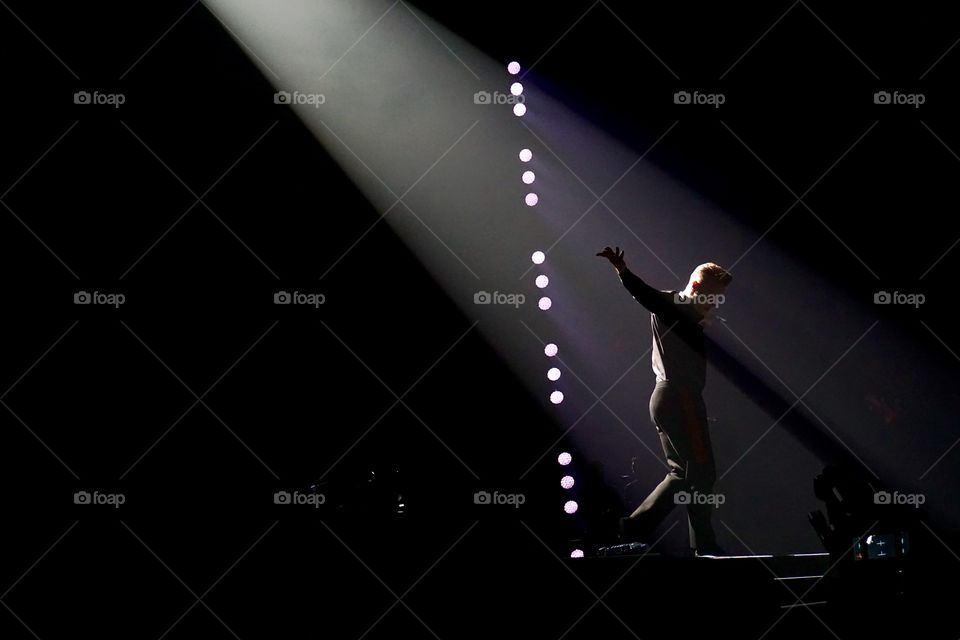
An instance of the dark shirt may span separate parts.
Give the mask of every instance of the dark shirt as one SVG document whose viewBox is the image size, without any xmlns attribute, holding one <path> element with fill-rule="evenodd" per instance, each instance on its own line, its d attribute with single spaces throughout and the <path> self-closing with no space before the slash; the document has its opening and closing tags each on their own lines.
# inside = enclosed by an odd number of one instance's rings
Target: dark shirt
<svg viewBox="0 0 960 640">
<path fill-rule="evenodd" d="M 620 275 L 622 283 L 637 301 L 651 312 L 652 346 L 652 367 L 658 382 L 666 381 L 687 386 L 699 391 L 704 387 L 706 371 L 705 342 L 701 319 L 692 304 L 682 302 L 690 299 L 682 297 L 678 291 L 661 291 L 650 286 L 628 269 L 624 269 Z"/>
</svg>

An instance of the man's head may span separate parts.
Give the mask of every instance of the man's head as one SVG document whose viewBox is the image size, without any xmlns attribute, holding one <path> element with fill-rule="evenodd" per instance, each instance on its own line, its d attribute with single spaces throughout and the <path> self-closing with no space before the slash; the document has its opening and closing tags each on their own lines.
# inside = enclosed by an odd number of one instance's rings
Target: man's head
<svg viewBox="0 0 960 640">
<path fill-rule="evenodd" d="M 686 297 L 693 298 L 693 303 L 701 309 L 704 316 L 709 311 L 723 302 L 723 297 L 727 287 L 732 281 L 733 277 L 730 273 L 715 263 L 709 262 L 698 265 L 692 272 L 684 293 Z"/>
</svg>

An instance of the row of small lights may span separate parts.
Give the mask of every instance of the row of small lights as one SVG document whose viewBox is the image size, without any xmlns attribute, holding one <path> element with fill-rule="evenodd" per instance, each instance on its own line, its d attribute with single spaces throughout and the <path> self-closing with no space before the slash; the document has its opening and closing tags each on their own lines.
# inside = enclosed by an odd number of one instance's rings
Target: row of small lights
<svg viewBox="0 0 960 640">
<path fill-rule="evenodd" d="M 571 490 L 576 482 L 572 475 L 564 474 L 559 483 L 564 490 Z M 525 194 L 524 201 L 529 208 L 538 205 L 539 196 L 532 191 Z M 526 185 L 532 185 L 536 179 L 535 173 L 528 169 L 521 174 L 521 181 Z M 526 164 L 532 161 L 534 155 L 530 149 L 524 148 L 519 153 L 519 158 L 522 163 Z M 547 372 L 547 378 L 552 382 L 558 381 L 562 373 L 558 367 L 550 367 Z M 563 504 L 564 513 L 573 514 L 578 510 L 578 503 L 572 499 Z M 545 252 L 537 250 L 532 254 L 531 259 L 534 264 L 541 265 L 546 261 Z M 538 306 L 543 312 L 551 308 L 553 302 L 548 296 L 542 296 L 538 302 Z M 535 279 L 536 286 L 540 289 L 545 289 L 549 283 L 548 275 L 540 274 Z M 564 398 L 563 392 L 554 389 L 549 396 L 552 404 L 560 404 Z M 513 113 L 518 117 L 523 117 L 528 109 L 522 101 L 513 106 Z M 563 452 L 558 457 L 558 463 L 564 468 L 572 462 L 571 453 Z M 549 358 L 555 357 L 558 352 L 557 344 L 549 343 L 544 348 L 545 355 Z M 523 94 L 523 85 L 519 82 L 513 82 L 510 88 L 511 95 L 518 96 Z M 510 74 L 516 76 L 521 70 L 520 64 L 515 61 L 508 63 L 507 69 Z M 572 558 L 584 557 L 583 549 L 574 549 L 571 553 Z"/>
<path fill-rule="evenodd" d="M 565 490 L 571 490 L 575 484 L 573 476 L 567 473 L 560 479 L 560 485 Z M 578 503 L 574 500 L 570 499 L 565 502 L 563 507 L 566 514 L 575 514 L 578 509 Z M 567 467 L 572 461 L 572 455 L 567 452 L 562 452 L 558 457 L 557 461 L 561 467 Z M 582 549 L 576 548 L 570 552 L 570 558 L 584 558 L 584 552 Z"/>
<path fill-rule="evenodd" d="M 521 181 L 526 185 L 532 185 L 536 179 L 535 173 L 528 169 L 521 174 Z M 528 148 L 524 148 L 519 153 L 519 158 L 522 163 L 526 164 L 532 161 L 534 153 Z M 533 207 L 540 201 L 537 194 L 531 191 L 525 195 L 524 200 L 527 206 Z M 545 312 L 552 307 L 552 299 L 545 295 L 538 300 L 538 307 Z M 547 258 L 544 252 L 537 250 L 531 256 L 532 262 L 537 265 L 543 264 Z M 548 275 L 540 274 L 535 279 L 536 286 L 540 289 L 545 289 L 549 283 Z M 557 381 L 561 375 L 560 369 L 552 366 L 547 373 L 548 379 L 553 382 Z M 523 94 L 523 85 L 519 82 L 513 82 L 510 90 L 512 95 L 519 96 Z M 511 75 L 518 75 L 522 67 L 515 61 L 509 63 L 507 67 L 508 71 Z M 550 396 L 551 403 L 560 404 L 563 400 L 563 393 L 555 389 Z M 557 345 L 551 343 L 545 346 L 545 354 L 549 357 L 554 357 L 558 351 Z M 513 109 L 516 116 L 521 117 L 526 113 L 526 107 L 524 103 L 517 103 Z"/>
</svg>

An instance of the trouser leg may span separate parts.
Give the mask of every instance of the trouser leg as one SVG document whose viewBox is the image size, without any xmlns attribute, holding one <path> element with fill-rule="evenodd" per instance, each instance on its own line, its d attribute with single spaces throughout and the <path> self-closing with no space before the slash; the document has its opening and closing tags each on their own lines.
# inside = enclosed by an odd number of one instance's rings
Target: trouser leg
<svg viewBox="0 0 960 640">
<path fill-rule="evenodd" d="M 659 435 L 669 469 L 664 478 L 632 513 L 629 518 L 630 522 L 629 527 L 631 531 L 643 537 L 647 536 L 663 521 L 676 505 L 675 499 L 676 493 L 685 487 L 685 469 L 681 466 L 679 457 L 668 435 L 660 430 Z"/>
<path fill-rule="evenodd" d="M 695 499 L 697 494 L 712 494 L 715 478 L 715 465 L 708 431 L 705 408 L 700 394 L 692 391 L 671 389 L 657 386 L 651 399 L 650 406 L 651 418 L 658 431 L 669 471 L 664 478 L 624 523 L 625 532 L 638 537 L 648 537 L 667 516 L 678 502 L 687 502 L 689 537 L 692 548 L 705 548 L 715 545 L 715 537 L 711 521 L 713 505 Z M 682 491 L 687 492 L 683 500 L 677 500 L 677 494 Z"/>
<path fill-rule="evenodd" d="M 687 505 L 690 546 L 694 548 L 708 548 L 716 545 L 715 533 L 712 526 L 712 515 L 714 508 L 714 500 L 703 500 L 713 494 L 716 472 L 705 407 L 700 394 L 690 394 L 682 404 L 682 434 L 676 438 L 680 445 L 681 454 L 687 463 L 687 489 L 690 499 Z"/>
<path fill-rule="evenodd" d="M 712 516 L 715 509 L 715 504 L 713 500 L 706 502 L 699 501 L 695 503 L 693 499 L 687 506 L 690 547 L 704 549 L 716 546 L 715 533 L 712 524 Z M 704 430 L 703 435 L 707 444 L 706 450 L 708 455 L 703 461 L 690 465 L 688 476 L 690 497 L 713 495 L 716 473 L 712 450 L 709 446 L 709 437 L 705 429 L 706 424 L 704 420 Z"/>
</svg>

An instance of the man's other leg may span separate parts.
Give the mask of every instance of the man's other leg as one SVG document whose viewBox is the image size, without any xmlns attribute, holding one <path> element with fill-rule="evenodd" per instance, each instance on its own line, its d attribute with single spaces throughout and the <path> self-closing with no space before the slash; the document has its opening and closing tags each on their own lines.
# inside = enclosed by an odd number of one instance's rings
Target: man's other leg
<svg viewBox="0 0 960 640">
<path fill-rule="evenodd" d="M 644 539 L 649 537 L 659 524 L 666 518 L 676 505 L 674 496 L 685 487 L 685 471 L 682 460 L 666 432 L 658 428 L 659 435 L 669 470 L 664 478 L 623 523 L 622 532 L 626 537 Z"/>
<path fill-rule="evenodd" d="M 690 543 L 691 547 L 703 551 L 714 551 L 717 547 L 715 534 L 712 524 L 712 517 L 715 506 L 712 500 L 704 501 L 707 496 L 712 496 L 716 479 L 716 470 L 705 407 L 701 396 L 697 394 L 684 404 L 684 422 L 687 436 L 681 439 L 687 464 L 687 488 L 691 499 L 687 506 Z M 694 499 L 699 496 L 699 500 Z"/>
</svg>

